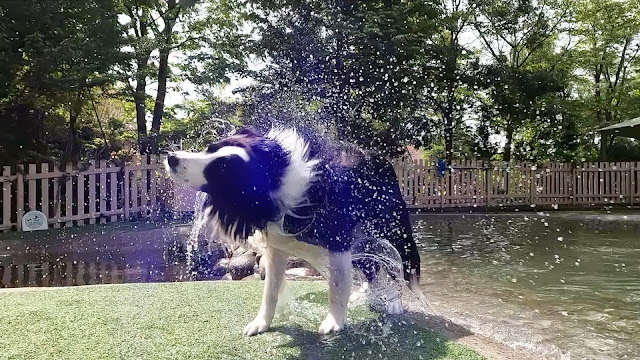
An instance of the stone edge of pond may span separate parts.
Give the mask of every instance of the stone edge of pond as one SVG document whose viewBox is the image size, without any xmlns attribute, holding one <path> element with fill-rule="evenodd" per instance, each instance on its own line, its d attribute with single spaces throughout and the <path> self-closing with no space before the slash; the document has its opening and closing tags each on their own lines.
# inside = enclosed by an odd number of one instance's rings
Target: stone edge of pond
<svg viewBox="0 0 640 360">
<path fill-rule="evenodd" d="M 418 218 L 431 216 L 436 217 L 445 217 L 449 216 L 456 217 L 473 216 L 478 217 L 489 216 L 522 217 L 538 217 L 555 218 L 571 220 L 585 220 L 608 221 L 619 221 L 640 222 L 640 208 L 636 210 L 601 211 L 591 210 L 580 211 L 572 210 L 557 210 L 503 211 L 490 212 L 482 211 L 470 211 L 466 212 L 460 211 L 426 212 L 415 212 L 411 215 Z"/>
</svg>

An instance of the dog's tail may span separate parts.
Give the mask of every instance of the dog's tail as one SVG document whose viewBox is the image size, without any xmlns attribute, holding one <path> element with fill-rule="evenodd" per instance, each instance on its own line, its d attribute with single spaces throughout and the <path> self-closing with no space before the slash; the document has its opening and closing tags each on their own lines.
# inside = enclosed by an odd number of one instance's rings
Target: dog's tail
<svg viewBox="0 0 640 360">
<path fill-rule="evenodd" d="M 409 277 L 407 285 L 410 291 L 417 297 L 418 301 L 432 313 L 436 315 L 436 312 L 422 291 L 419 285 L 419 277 L 417 273 L 413 272 Z"/>
</svg>

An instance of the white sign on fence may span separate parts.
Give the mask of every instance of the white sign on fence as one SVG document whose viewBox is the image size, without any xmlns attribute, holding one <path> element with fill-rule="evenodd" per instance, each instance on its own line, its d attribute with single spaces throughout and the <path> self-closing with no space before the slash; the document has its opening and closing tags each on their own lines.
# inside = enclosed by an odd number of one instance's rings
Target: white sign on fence
<svg viewBox="0 0 640 360">
<path fill-rule="evenodd" d="M 30 211 L 23 216 L 22 221 L 22 230 L 25 231 L 48 230 L 48 220 L 46 216 L 42 212 L 38 211 Z"/>
</svg>

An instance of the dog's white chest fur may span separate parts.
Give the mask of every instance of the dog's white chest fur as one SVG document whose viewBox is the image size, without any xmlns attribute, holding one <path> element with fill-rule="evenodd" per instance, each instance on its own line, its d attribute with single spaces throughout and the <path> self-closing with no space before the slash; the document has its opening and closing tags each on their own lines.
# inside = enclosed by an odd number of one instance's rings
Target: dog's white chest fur
<svg viewBox="0 0 640 360">
<path fill-rule="evenodd" d="M 278 230 L 280 226 L 276 223 L 270 223 L 264 231 L 258 236 L 262 236 L 261 241 L 265 244 L 262 246 L 269 246 L 277 249 L 304 260 L 314 267 L 317 271 L 326 276 L 329 258 L 329 251 L 319 246 L 315 246 L 298 240 L 293 236 L 289 236 L 281 235 Z"/>
</svg>

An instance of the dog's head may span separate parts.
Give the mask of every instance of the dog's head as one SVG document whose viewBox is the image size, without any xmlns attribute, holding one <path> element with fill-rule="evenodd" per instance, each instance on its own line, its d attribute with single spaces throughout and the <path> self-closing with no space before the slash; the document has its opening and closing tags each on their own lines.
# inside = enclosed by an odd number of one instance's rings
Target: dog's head
<svg viewBox="0 0 640 360">
<path fill-rule="evenodd" d="M 171 177 L 175 182 L 207 193 L 209 197 L 206 206 L 212 206 L 211 216 L 217 216 L 225 229 L 232 227 L 239 237 L 243 237 L 251 228 L 260 227 L 277 217 L 280 211 L 277 200 L 273 194 L 278 191 L 284 173 L 289 163 L 289 156 L 279 143 L 273 139 L 261 135 L 251 129 L 241 129 L 234 134 L 209 145 L 204 151 L 198 153 L 181 151 L 170 153 L 166 161 L 166 167 Z"/>
<path fill-rule="evenodd" d="M 165 165 L 172 179 L 177 183 L 206 192 L 214 191 L 219 189 L 229 192 L 235 189 L 248 193 L 256 191 L 273 191 L 287 164 L 286 154 L 280 145 L 275 141 L 261 135 L 249 128 L 243 128 L 232 135 L 210 144 L 203 152 L 192 152 L 180 151 L 169 153 Z"/>
<path fill-rule="evenodd" d="M 279 219 L 283 212 L 303 202 L 306 198 L 306 192 L 315 177 L 319 160 L 308 158 L 308 144 L 293 129 L 279 130 L 272 130 L 265 136 L 245 128 L 228 137 L 209 145 L 205 151 L 199 153 L 185 152 L 175 152 L 168 155 L 166 166 L 171 177 L 175 182 L 207 193 L 208 197 L 204 206 L 210 208 L 209 214 L 215 218 L 225 232 L 233 232 L 236 237 L 242 238 L 253 229 L 263 229 L 268 222 Z"/>
</svg>

